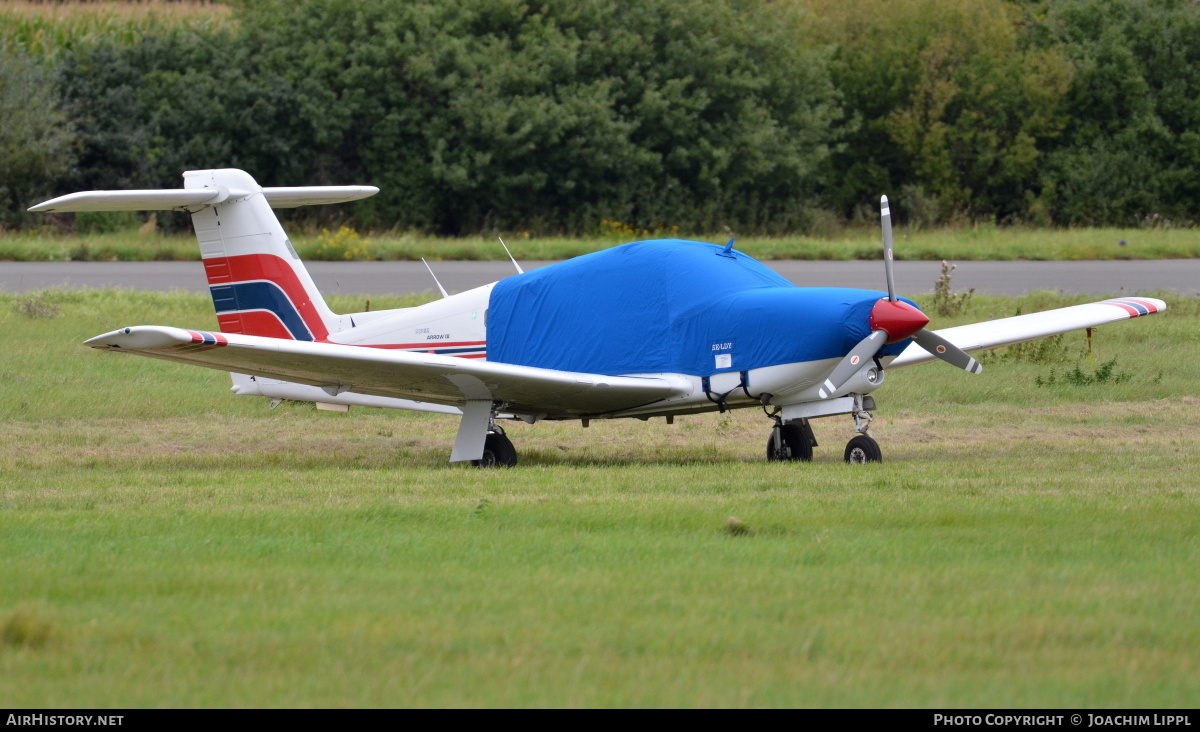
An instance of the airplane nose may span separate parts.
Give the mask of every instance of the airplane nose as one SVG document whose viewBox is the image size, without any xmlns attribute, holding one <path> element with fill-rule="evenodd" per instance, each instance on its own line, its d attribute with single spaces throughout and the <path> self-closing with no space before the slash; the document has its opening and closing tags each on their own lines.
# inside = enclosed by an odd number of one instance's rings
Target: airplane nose
<svg viewBox="0 0 1200 732">
<path fill-rule="evenodd" d="M 878 301 L 872 308 L 869 324 L 872 331 L 881 330 L 887 333 L 888 337 L 887 344 L 894 343 L 908 338 L 921 329 L 931 321 L 918 309 L 902 301 L 891 301 L 885 298 Z"/>
</svg>

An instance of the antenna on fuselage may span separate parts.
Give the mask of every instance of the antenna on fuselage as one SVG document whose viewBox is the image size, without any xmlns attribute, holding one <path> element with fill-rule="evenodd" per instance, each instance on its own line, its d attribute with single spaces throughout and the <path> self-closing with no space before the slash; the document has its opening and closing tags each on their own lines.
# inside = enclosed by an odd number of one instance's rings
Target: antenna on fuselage
<svg viewBox="0 0 1200 732">
<path fill-rule="evenodd" d="M 524 274 L 523 270 L 517 262 L 503 241 L 502 237 L 498 237 L 498 238 L 516 269 L 519 274 Z"/>
<path fill-rule="evenodd" d="M 447 292 L 433 272 L 431 267 L 423 257 L 421 260 L 425 265 L 427 269 L 433 278 L 439 290 L 444 298 L 449 297 Z"/>
</svg>

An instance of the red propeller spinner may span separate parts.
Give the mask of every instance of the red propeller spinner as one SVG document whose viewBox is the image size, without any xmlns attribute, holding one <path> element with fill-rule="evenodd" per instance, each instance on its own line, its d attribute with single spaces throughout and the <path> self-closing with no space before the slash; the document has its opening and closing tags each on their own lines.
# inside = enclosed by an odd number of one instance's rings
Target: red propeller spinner
<svg viewBox="0 0 1200 732">
<path fill-rule="evenodd" d="M 870 314 L 869 326 L 872 331 L 883 330 L 889 337 L 884 343 L 889 344 L 895 343 L 910 337 L 930 322 L 929 318 L 918 309 L 900 300 L 881 299 L 873 307 Z"/>
<path fill-rule="evenodd" d="M 890 208 L 887 197 L 881 197 L 881 220 L 884 250 L 884 263 L 889 297 L 879 300 L 872 308 L 869 321 L 871 333 L 854 346 L 836 366 L 818 390 L 819 396 L 824 399 L 829 398 L 839 391 L 857 372 L 887 344 L 895 343 L 911 337 L 919 346 L 941 360 L 971 373 L 979 374 L 983 367 L 972 357 L 944 337 L 923 328 L 931 321 L 918 309 L 896 298 L 894 279 L 894 260 Z"/>
</svg>

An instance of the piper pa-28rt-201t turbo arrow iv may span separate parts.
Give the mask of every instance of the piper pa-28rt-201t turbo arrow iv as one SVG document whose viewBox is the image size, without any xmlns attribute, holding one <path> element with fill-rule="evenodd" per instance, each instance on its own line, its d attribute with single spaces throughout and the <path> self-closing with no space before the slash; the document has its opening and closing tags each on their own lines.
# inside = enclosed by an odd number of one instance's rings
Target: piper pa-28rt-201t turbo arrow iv
<svg viewBox="0 0 1200 732">
<path fill-rule="evenodd" d="M 1138 297 L 1121 298 L 934 331 L 914 302 L 895 295 L 890 214 L 886 197 L 881 205 L 886 291 L 797 287 L 729 243 L 725 246 L 676 239 L 634 242 L 527 272 L 417 307 L 337 315 L 328 308 L 271 209 L 354 200 L 377 193 L 369 186 L 262 188 L 243 170 L 224 169 L 185 172 L 183 189 L 80 192 L 38 204 L 31 211 L 185 210 L 191 213 L 219 324 L 219 333 L 164 326 L 130 326 L 85 341 L 91 347 L 230 371 L 236 394 L 332 405 L 358 405 L 461 414 L 450 460 L 512 467 L 518 456 L 497 420 L 581 420 L 664 417 L 760 406 L 775 423 L 765 446 L 769 460 L 811 460 L 816 443 L 810 420 L 831 415 L 852 415 L 857 433 L 845 448 L 847 462 L 880 461 L 880 447 L 868 434 L 875 392 L 893 370 L 938 360 L 977 375 L 983 369 L 969 353 L 1164 311 L 1162 300 Z"/>
</svg>

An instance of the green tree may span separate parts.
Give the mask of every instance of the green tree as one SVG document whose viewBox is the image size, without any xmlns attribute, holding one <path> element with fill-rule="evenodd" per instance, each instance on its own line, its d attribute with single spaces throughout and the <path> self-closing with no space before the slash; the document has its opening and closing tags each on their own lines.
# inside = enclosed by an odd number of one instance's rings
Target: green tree
<svg viewBox="0 0 1200 732">
<path fill-rule="evenodd" d="M 830 201 L 845 213 L 885 192 L 900 193 L 900 213 L 935 222 L 952 217 L 1022 219 L 1040 194 L 1044 149 L 1059 135 L 1066 122 L 1059 104 L 1069 87 L 1073 69 L 1061 49 L 1054 45 L 1032 48 L 1025 44 L 1018 9 L 1002 0 L 894 0 L 845 4 L 812 0 L 824 19 L 823 34 L 840 45 L 833 66 L 834 79 L 858 125 L 841 152 L 831 159 Z"/>
<path fill-rule="evenodd" d="M 1032 37 L 1039 45 L 1065 48 L 1078 71 L 1062 106 L 1069 122 L 1063 136 L 1048 157 L 1045 175 L 1049 192 L 1047 202 L 1057 223 L 1133 225 L 1152 215 L 1179 220 L 1192 218 L 1200 186 L 1200 75 L 1200 5 L 1182 0 L 1068 0 L 1031 7 Z"/>
<path fill-rule="evenodd" d="M 64 53 L 59 83 L 85 145 L 79 169 L 83 185 L 96 188 L 178 187 L 183 170 L 227 166 L 245 167 L 272 184 L 286 185 L 301 182 L 299 171 L 306 131 L 291 124 L 298 116 L 298 104 L 291 82 L 255 68 L 248 49 L 229 33 L 168 29 L 131 47 L 103 41 Z"/>
<path fill-rule="evenodd" d="M 262 0 L 237 6 L 236 22 L 220 27 L 178 28 L 156 34 L 133 46 L 102 42 L 75 45 L 65 52 L 61 84 L 85 144 L 79 171 L 85 187 L 154 187 L 178 185 L 180 171 L 191 168 L 242 166 L 268 185 L 366 182 L 380 186 L 382 194 L 347 208 L 363 226 L 417 228 L 451 235 L 499 227 L 574 232 L 594 231 L 604 218 L 646 228 L 672 224 L 695 231 L 788 229 L 794 227 L 819 187 L 819 173 L 839 135 L 840 106 L 827 69 L 829 49 L 799 42 L 808 16 L 798 6 L 767 6 L 746 0 L 581 0 L 572 4 L 525 0 L 387 0 L 349 5 L 335 0 Z M 329 215 L 314 209 L 299 215 Z"/>
<path fill-rule="evenodd" d="M 799 204 L 816 191 L 816 171 L 828 153 L 840 111 L 826 68 L 826 51 L 795 43 L 804 17 L 801 11 L 740 1 L 582 0 L 576 3 L 445 0 L 391 0 L 353 6 L 328 0 L 293 3 L 271 0 L 243 5 L 238 16 L 258 71 L 276 74 L 295 89 L 301 125 L 313 131 L 304 141 L 310 170 L 339 182 L 364 174 L 384 192 L 357 208 L 361 218 L 458 234 L 498 225 L 585 231 L 607 217 L 651 227 L 662 222 L 698 229 L 787 227 Z"/>
<path fill-rule="evenodd" d="M 59 181 L 71 173 L 76 151 L 76 139 L 56 92 L 51 70 L 16 48 L 0 42 L 0 121 L 0 199 L 0 225 L 19 226 L 29 222 L 30 217 L 24 212 L 29 206 L 52 196 Z"/>
</svg>

